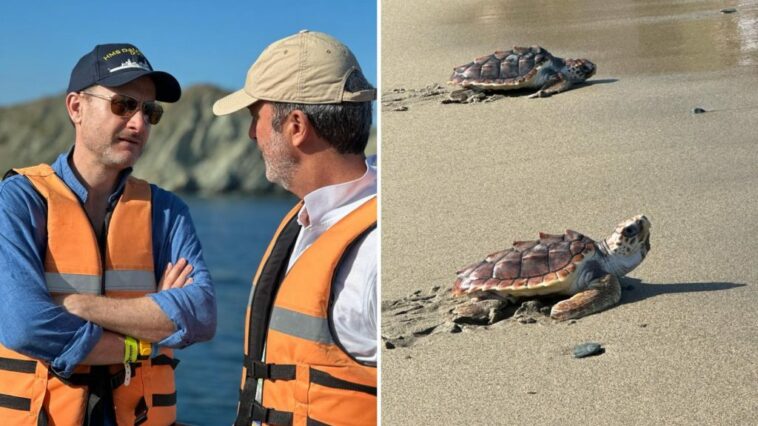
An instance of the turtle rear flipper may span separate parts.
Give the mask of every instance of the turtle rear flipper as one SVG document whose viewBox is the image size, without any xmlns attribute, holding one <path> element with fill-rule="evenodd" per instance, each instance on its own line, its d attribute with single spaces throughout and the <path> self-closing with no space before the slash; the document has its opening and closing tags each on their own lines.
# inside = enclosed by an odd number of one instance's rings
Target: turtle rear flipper
<svg viewBox="0 0 758 426">
<path fill-rule="evenodd" d="M 509 301 L 505 299 L 498 298 L 494 299 L 486 299 L 482 300 L 476 299 L 472 299 L 454 308 L 452 314 L 452 322 L 460 324 L 466 324 L 487 325 L 496 323 L 503 319 L 507 316 L 507 309 L 509 305 Z"/>
<path fill-rule="evenodd" d="M 621 297 L 621 287 L 617 277 L 612 274 L 607 274 L 590 282 L 586 290 L 580 292 L 568 299 L 560 302 L 553 306 L 550 317 L 560 321 L 579 318 L 602 311 L 618 303 Z"/>
</svg>

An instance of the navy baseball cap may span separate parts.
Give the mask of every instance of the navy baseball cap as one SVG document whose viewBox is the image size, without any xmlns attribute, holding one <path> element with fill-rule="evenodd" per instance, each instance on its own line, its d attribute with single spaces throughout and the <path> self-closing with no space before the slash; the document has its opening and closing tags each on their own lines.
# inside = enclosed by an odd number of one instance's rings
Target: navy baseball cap
<svg viewBox="0 0 758 426">
<path fill-rule="evenodd" d="M 107 87 L 115 87 L 123 85 L 143 76 L 149 76 L 154 82 L 156 90 L 156 100 L 166 102 L 177 102 L 181 95 L 181 89 L 177 80 L 170 74 L 160 71 L 154 71 L 148 60 L 140 50 L 133 45 L 124 43 L 98 45 L 80 59 L 72 71 L 67 92 L 78 92 L 95 84 Z"/>
</svg>

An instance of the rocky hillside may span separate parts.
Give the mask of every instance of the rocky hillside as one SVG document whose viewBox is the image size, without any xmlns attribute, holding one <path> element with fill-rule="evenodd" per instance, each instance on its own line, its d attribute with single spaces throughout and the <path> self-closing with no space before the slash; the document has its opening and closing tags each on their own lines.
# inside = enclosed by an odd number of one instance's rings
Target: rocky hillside
<svg viewBox="0 0 758 426">
<path fill-rule="evenodd" d="M 277 187 L 266 181 L 263 162 L 255 144 L 248 139 L 249 115 L 245 111 L 222 117 L 215 117 L 210 109 L 214 101 L 228 93 L 218 88 L 200 84 L 185 90 L 180 101 L 175 104 L 164 104 L 165 112 L 163 120 L 153 128 L 150 139 L 133 173 L 170 190 L 208 195 L 235 192 L 262 194 L 281 192 Z M 0 109 L 0 174 L 11 168 L 53 161 L 60 152 L 67 150 L 73 142 L 74 133 L 65 110 L 63 95 Z M 370 146 L 375 152 L 375 144 L 372 139 Z"/>
</svg>

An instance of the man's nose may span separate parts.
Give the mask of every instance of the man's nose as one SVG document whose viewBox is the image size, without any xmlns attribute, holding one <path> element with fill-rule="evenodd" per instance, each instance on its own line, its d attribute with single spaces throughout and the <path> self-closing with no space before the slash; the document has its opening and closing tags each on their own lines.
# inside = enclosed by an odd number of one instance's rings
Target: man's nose
<svg viewBox="0 0 758 426">
<path fill-rule="evenodd" d="M 127 127 L 135 131 L 142 132 L 149 127 L 149 118 L 144 112 L 142 106 L 128 119 Z"/>
<path fill-rule="evenodd" d="M 250 126 L 249 131 L 249 135 L 250 139 L 257 143 L 257 139 L 256 128 L 255 130 L 256 125 L 255 121 L 253 121 Z"/>
</svg>

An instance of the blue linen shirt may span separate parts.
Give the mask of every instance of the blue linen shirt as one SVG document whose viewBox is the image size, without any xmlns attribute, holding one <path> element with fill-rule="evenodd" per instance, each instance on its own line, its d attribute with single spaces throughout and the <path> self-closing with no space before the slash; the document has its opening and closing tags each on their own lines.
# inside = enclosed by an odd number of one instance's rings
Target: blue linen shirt
<svg viewBox="0 0 758 426">
<path fill-rule="evenodd" d="M 47 204 L 25 177 L 17 174 L 0 182 L 0 343 L 12 350 L 49 363 L 54 372 L 64 377 L 70 376 L 74 368 L 88 355 L 102 335 L 102 327 L 71 314 L 52 300 L 46 285 L 43 263 L 47 244 Z M 175 325 L 175 332 L 157 343 L 165 347 L 182 348 L 192 343 L 212 339 L 216 328 L 216 312 L 215 291 L 187 205 L 176 195 L 151 184 L 152 202 L 152 238 L 156 283 L 160 282 L 164 270 L 169 262 L 175 263 L 184 257 L 193 267 L 191 284 L 149 295 Z M 88 191 L 73 172 L 68 160 L 73 150 L 61 154 L 51 166 L 83 204 L 87 201 Z M 117 188 L 109 198 L 110 206 L 115 205 L 124 189 L 127 176 L 132 172 L 130 168 L 120 174 Z"/>
</svg>

